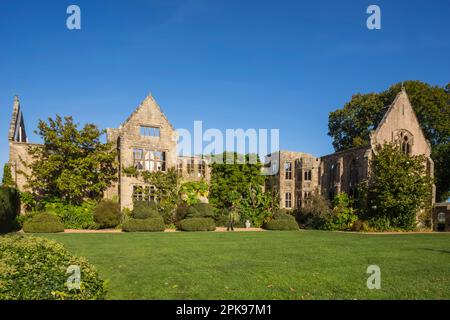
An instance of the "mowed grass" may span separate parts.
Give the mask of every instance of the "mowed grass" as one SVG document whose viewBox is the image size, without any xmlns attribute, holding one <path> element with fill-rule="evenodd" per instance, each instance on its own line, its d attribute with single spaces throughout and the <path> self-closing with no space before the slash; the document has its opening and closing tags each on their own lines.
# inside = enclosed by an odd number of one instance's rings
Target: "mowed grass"
<svg viewBox="0 0 450 320">
<path fill-rule="evenodd" d="M 108 299 L 450 299 L 450 234 L 416 234 L 376 235 L 307 231 L 292 232 L 190 233 L 130 233 L 108 234 L 53 234 L 44 236 L 62 243 L 72 252 L 85 257 L 97 267 L 102 277 L 108 280 Z M 369 290 L 365 284 L 369 276 L 366 272 L 369 265 L 378 265 L 381 269 L 381 290 Z"/>
</svg>

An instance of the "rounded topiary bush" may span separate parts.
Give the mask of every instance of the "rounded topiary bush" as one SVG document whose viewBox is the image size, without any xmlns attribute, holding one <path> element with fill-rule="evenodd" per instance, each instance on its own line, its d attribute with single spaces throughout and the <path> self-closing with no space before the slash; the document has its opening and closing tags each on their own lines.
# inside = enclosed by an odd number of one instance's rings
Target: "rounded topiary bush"
<svg viewBox="0 0 450 320">
<path fill-rule="evenodd" d="M 57 216 L 51 213 L 47 212 L 37 214 L 30 219 L 24 222 L 23 227 L 23 231 L 27 233 L 55 233 L 64 231 L 64 226 Z"/>
<path fill-rule="evenodd" d="M 182 231 L 214 231 L 216 227 L 214 220 L 210 218 L 187 218 L 189 219 L 185 219 L 180 222 L 179 227 Z"/>
<path fill-rule="evenodd" d="M 269 230 L 299 230 L 299 226 L 295 220 L 287 219 L 281 219 L 277 220 L 275 219 L 268 222 L 263 225 L 263 228 Z"/>
<path fill-rule="evenodd" d="M 289 212 L 283 209 L 280 209 L 275 212 L 273 218 L 276 220 L 289 220 L 294 221 L 296 220 L 295 216 L 288 213 Z"/>
<path fill-rule="evenodd" d="M 157 217 L 159 218 L 137 219 L 130 219 L 123 224 L 122 229 L 123 231 L 128 232 L 161 232 L 165 230 L 165 227 L 164 222 L 162 217 Z"/>
<path fill-rule="evenodd" d="M 29 236 L 10 235 L 0 237 L 0 300 L 41 300 L 62 299 L 73 300 L 96 299 L 103 299 L 105 295 L 104 283 L 93 266 L 89 264 L 85 258 L 75 256 L 70 253 L 60 244 L 54 241 L 42 238 Z M 80 271 L 80 284 L 79 289 L 75 288 L 70 289 L 67 285 L 68 278 L 74 273 L 67 273 L 69 266 L 78 266 Z"/>
<path fill-rule="evenodd" d="M 132 216 L 136 219 L 141 219 L 156 218 L 160 216 L 158 211 L 158 207 L 156 203 L 152 202 L 140 201 L 138 201 L 133 204 Z"/>
<path fill-rule="evenodd" d="M 214 212 L 213 208 L 210 204 L 206 203 L 197 203 L 199 204 L 194 204 L 192 205 L 188 208 L 186 217 L 189 218 L 207 218 L 214 217 Z"/>
<path fill-rule="evenodd" d="M 96 207 L 94 210 L 94 220 L 100 228 L 113 228 L 120 224 L 122 215 L 119 204 L 113 201 L 109 200 L 102 200 Z"/>
</svg>

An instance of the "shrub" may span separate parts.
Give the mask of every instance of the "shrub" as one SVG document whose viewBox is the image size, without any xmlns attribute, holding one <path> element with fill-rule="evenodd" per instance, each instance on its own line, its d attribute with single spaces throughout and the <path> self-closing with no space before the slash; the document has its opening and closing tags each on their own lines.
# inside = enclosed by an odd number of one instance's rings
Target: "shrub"
<svg viewBox="0 0 450 320">
<path fill-rule="evenodd" d="M 273 219 L 263 225 L 264 229 L 271 230 L 296 230 L 300 229 L 296 221 L 291 219 L 284 219 L 276 220 L 278 219 Z"/>
<path fill-rule="evenodd" d="M 353 223 L 359 219 L 358 218 L 355 211 L 352 207 L 352 202 L 346 193 L 339 193 L 333 200 L 333 208 L 331 216 L 326 223 L 326 229 L 331 230 L 339 230 L 343 231 L 352 230 Z"/>
<path fill-rule="evenodd" d="M 191 205 L 188 209 L 186 217 L 189 218 L 210 218 L 214 217 L 214 212 L 213 208 L 210 204 L 206 203 L 199 203 Z"/>
<path fill-rule="evenodd" d="M 332 211 L 327 200 L 319 193 L 314 193 L 304 207 L 297 210 L 296 217 L 297 221 L 302 228 L 311 229 L 326 229 L 326 224 L 332 216 Z"/>
<path fill-rule="evenodd" d="M 55 213 L 59 218 L 64 225 L 65 229 L 97 229 L 98 225 L 95 223 L 94 216 L 93 212 L 96 205 L 95 201 L 84 201 L 81 205 L 77 205 L 67 204 L 59 201 L 47 202 L 44 207 L 46 211 L 50 211 Z"/>
<path fill-rule="evenodd" d="M 119 225 L 121 221 L 121 214 L 120 205 L 114 201 L 108 200 L 102 200 L 96 207 L 94 210 L 94 221 L 98 224 L 100 228 L 113 228 Z"/>
<path fill-rule="evenodd" d="M 216 227 L 215 224 L 214 220 L 210 218 L 189 218 L 181 221 L 179 225 L 180 229 L 184 231 L 214 231 Z"/>
<path fill-rule="evenodd" d="M 137 219 L 130 219 L 123 224 L 122 230 L 126 232 L 160 232 L 165 230 L 165 228 L 164 221 L 162 217 L 157 217 L 159 218 Z"/>
<path fill-rule="evenodd" d="M 273 216 L 273 219 L 278 220 L 288 220 L 295 221 L 295 216 L 289 213 L 289 211 L 282 209 L 280 209 L 276 211 Z"/>
<path fill-rule="evenodd" d="M 140 201 L 138 201 L 133 204 L 132 217 L 136 219 L 144 219 L 160 217 L 160 215 L 158 212 L 158 207 L 156 203 L 152 202 Z"/>
<path fill-rule="evenodd" d="M 178 204 L 177 209 L 176 209 L 174 218 L 175 222 L 178 222 L 182 220 L 186 217 L 188 209 L 188 208 L 187 204 L 183 203 L 179 205 Z"/>
<path fill-rule="evenodd" d="M 17 190 L 7 187 L 0 187 L 0 233 L 5 233 L 13 231 L 17 228 L 16 219 L 20 212 L 20 196 Z"/>
<path fill-rule="evenodd" d="M 64 225 L 60 221 L 57 216 L 51 213 L 47 212 L 42 212 L 34 216 L 30 219 L 24 222 L 23 227 L 23 231 L 27 233 L 55 233 L 64 231 Z"/>
<path fill-rule="evenodd" d="M 370 229 L 369 228 L 367 224 L 367 223 L 361 220 L 357 220 L 353 223 L 352 230 L 353 231 L 360 232 L 366 232 Z"/>
<path fill-rule="evenodd" d="M 97 272 L 93 266 L 89 264 L 85 258 L 73 256 L 59 243 L 43 238 L 29 236 L 9 235 L 0 237 L 0 300 L 39 300 L 62 299 L 73 300 L 96 299 L 103 299 L 105 295 L 104 283 L 99 277 Z M 69 290 L 66 283 L 70 274 L 66 271 L 70 265 L 79 266 L 81 273 L 81 282 L 80 289 Z"/>
</svg>

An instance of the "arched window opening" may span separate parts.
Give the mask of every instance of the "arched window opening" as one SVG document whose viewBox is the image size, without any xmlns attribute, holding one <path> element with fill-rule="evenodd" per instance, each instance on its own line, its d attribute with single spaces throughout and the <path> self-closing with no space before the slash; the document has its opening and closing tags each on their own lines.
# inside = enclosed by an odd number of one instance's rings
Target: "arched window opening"
<svg viewBox="0 0 450 320">
<path fill-rule="evenodd" d="M 405 135 L 402 140 L 401 147 L 401 151 L 405 154 L 409 155 L 411 152 L 411 147 L 410 142 L 408 136 Z"/>
</svg>

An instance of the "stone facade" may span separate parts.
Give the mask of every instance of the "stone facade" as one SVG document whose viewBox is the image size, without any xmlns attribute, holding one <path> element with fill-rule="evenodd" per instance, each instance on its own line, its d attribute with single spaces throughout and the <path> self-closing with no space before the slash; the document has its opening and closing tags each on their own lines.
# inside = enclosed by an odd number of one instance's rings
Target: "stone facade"
<svg viewBox="0 0 450 320">
<path fill-rule="evenodd" d="M 200 157 L 178 157 L 176 151 L 177 138 L 175 130 L 153 97 L 149 94 L 121 126 L 117 128 L 109 128 L 106 135 L 107 141 L 113 143 L 117 151 L 118 173 L 118 181 L 111 186 L 105 193 L 105 198 L 118 198 L 122 208 L 132 208 L 133 199 L 146 200 L 152 200 L 152 192 L 155 187 L 145 183 L 142 178 L 123 174 L 127 168 L 134 168 L 140 171 L 166 171 L 171 168 L 176 169 L 179 175 L 183 181 L 198 181 L 202 179 L 209 180 L 210 170 L 205 160 Z M 9 161 L 14 179 L 19 190 L 24 190 L 26 185 L 26 177 L 18 172 L 22 171 L 27 172 L 22 162 L 27 163 L 33 161 L 28 153 L 28 145 L 23 118 L 18 96 L 14 100 L 13 113 L 9 133 Z"/>
<path fill-rule="evenodd" d="M 272 154 L 267 157 L 266 162 L 274 162 L 274 156 L 279 157 L 279 173 L 274 176 L 268 186 L 276 190 L 280 196 L 280 208 L 299 208 L 305 203 L 301 196 L 318 189 L 326 198 L 331 199 L 342 191 L 354 196 L 358 184 L 368 179 L 370 172 L 370 162 L 379 145 L 393 142 L 398 144 L 403 152 L 413 155 L 424 155 L 426 159 L 427 175 L 434 177 L 434 164 L 431 158 L 431 145 L 426 139 L 406 92 L 403 88 L 388 108 L 383 118 L 375 130 L 371 132 L 369 145 L 338 152 L 318 158 L 304 153 L 282 151 L 278 154 Z M 312 163 L 312 180 L 299 182 L 295 179 L 286 179 L 285 166 L 289 162 L 293 163 L 302 162 L 305 157 Z M 291 193 L 293 201 L 291 207 L 286 206 Z M 434 186 L 432 201 L 434 203 L 435 191 Z M 298 168 L 296 164 L 295 171 Z"/>
<path fill-rule="evenodd" d="M 276 174 L 269 177 L 266 188 L 276 191 L 280 198 L 280 208 L 291 209 L 302 207 L 313 193 L 318 190 L 319 182 L 319 171 L 320 159 L 308 153 L 287 151 L 280 151 L 266 156 L 266 164 L 272 167 L 271 171 Z"/>
<path fill-rule="evenodd" d="M 106 193 L 106 197 L 118 196 L 122 208 L 132 208 L 134 200 L 153 200 L 153 194 L 154 186 L 144 183 L 143 178 L 126 175 L 123 171 L 127 168 L 134 168 L 140 171 L 166 171 L 171 168 L 176 169 L 180 177 L 185 181 L 196 181 L 209 178 L 209 169 L 205 162 L 199 157 L 178 157 L 176 152 L 177 136 L 173 127 L 153 97 L 149 95 L 119 128 L 107 129 L 107 141 L 115 144 L 118 154 L 119 174 L 117 184 L 111 187 Z"/>
<path fill-rule="evenodd" d="M 307 153 L 287 151 L 279 151 L 268 155 L 265 160 L 274 174 L 270 176 L 266 185 L 266 189 L 275 191 L 280 195 L 280 208 L 294 209 L 304 206 L 313 192 L 320 192 L 330 199 L 340 192 L 354 194 L 357 184 L 367 179 L 370 174 L 370 162 L 378 146 L 386 142 L 394 142 L 399 144 L 404 152 L 414 155 L 424 155 L 427 160 L 427 169 L 430 176 L 434 176 L 434 165 L 431 156 L 431 145 L 426 139 L 408 98 L 406 91 L 402 90 L 388 108 L 383 119 L 371 133 L 369 145 L 323 156 L 319 158 Z M 122 125 L 117 128 L 107 129 L 107 140 L 116 146 L 119 166 L 118 181 L 105 192 L 105 197 L 109 198 L 118 197 L 122 208 L 132 208 L 133 199 L 144 200 L 152 199 L 153 186 L 144 183 L 142 179 L 123 174 L 127 168 L 134 168 L 140 171 L 166 171 L 170 168 L 176 169 L 180 177 L 185 181 L 198 181 L 202 179 L 210 180 L 210 168 L 207 160 L 200 156 L 190 157 L 177 156 L 177 138 L 175 130 L 153 97 L 149 94 Z M 18 97 L 15 97 L 9 135 L 10 161 L 13 176 L 19 189 L 24 190 L 26 183 L 26 178 L 18 172 L 24 170 L 23 161 L 28 162 L 32 160 L 27 152 L 29 144 L 27 140 L 24 121 Z"/>
</svg>

